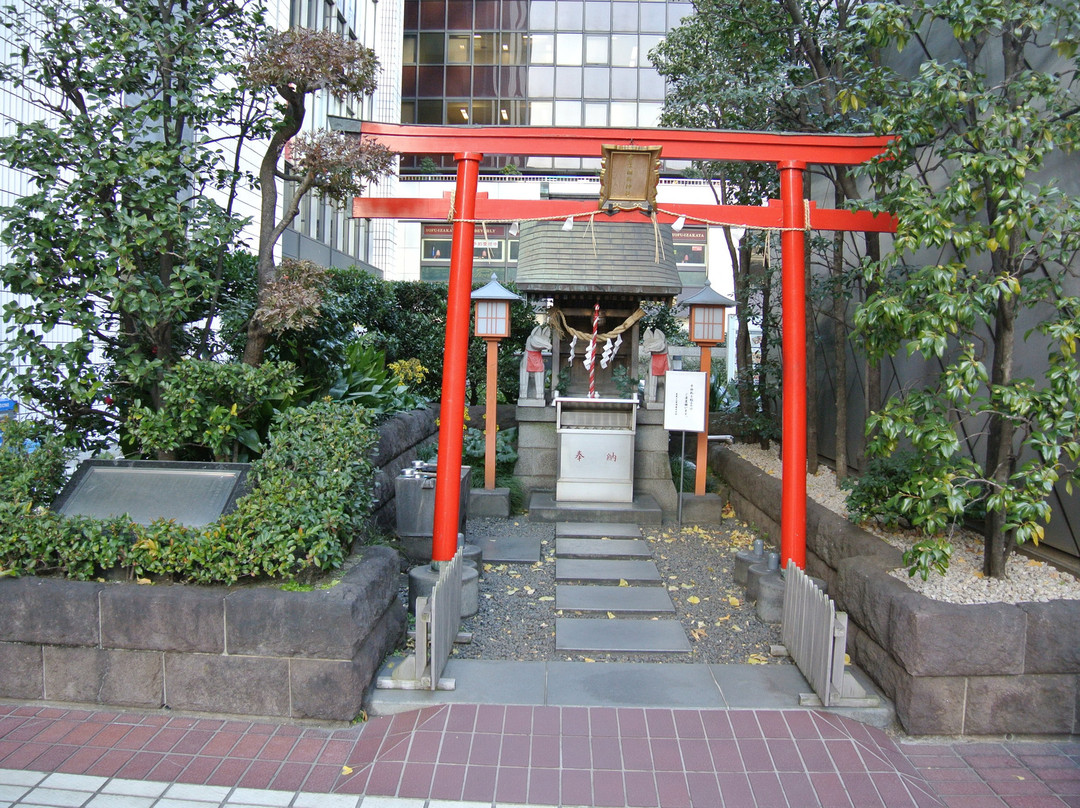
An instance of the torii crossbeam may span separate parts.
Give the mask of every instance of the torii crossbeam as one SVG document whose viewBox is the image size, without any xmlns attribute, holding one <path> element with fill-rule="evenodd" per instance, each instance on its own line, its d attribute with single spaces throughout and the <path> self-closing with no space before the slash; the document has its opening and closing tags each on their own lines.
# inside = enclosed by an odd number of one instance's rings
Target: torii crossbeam
<svg viewBox="0 0 1080 808">
<path fill-rule="evenodd" d="M 803 569 L 806 556 L 806 426 L 805 237 L 808 229 L 872 232 L 895 232 L 894 219 L 864 211 L 824 210 L 804 203 L 803 175 L 807 165 L 859 165 L 883 154 L 890 138 L 860 135 L 813 135 L 666 129 L 438 126 L 364 123 L 358 132 L 399 153 L 417 155 L 453 154 L 457 165 L 444 364 L 432 562 L 448 562 L 456 552 L 460 496 L 460 460 L 462 448 L 475 222 L 592 215 L 598 211 L 573 200 L 486 200 L 477 196 L 479 165 L 484 155 L 599 157 L 602 145 L 662 145 L 663 158 L 775 163 L 781 176 L 781 199 L 760 207 L 669 204 L 661 222 L 682 214 L 688 218 L 756 228 L 775 228 L 781 231 L 782 261 L 782 343 L 783 365 L 781 551 L 782 569 L 790 559 Z M 356 198 L 353 217 L 446 220 L 449 207 L 443 200 Z"/>
</svg>

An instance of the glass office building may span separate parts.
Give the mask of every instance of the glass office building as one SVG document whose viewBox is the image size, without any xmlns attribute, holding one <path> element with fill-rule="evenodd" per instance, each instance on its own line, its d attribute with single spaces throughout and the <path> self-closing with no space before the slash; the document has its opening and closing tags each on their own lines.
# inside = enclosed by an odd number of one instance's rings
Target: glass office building
<svg viewBox="0 0 1080 808">
<path fill-rule="evenodd" d="M 690 2 L 657 0 L 405 0 L 402 79 L 402 123 L 495 125 L 656 127 L 664 99 L 664 81 L 651 66 L 648 55 L 670 29 L 693 10 Z M 525 172 L 577 172 L 599 168 L 599 159 L 535 157 L 513 160 Z M 403 172 L 420 167 L 418 159 L 403 165 Z M 501 168 L 505 158 L 499 164 L 489 163 L 486 168 Z"/>
</svg>

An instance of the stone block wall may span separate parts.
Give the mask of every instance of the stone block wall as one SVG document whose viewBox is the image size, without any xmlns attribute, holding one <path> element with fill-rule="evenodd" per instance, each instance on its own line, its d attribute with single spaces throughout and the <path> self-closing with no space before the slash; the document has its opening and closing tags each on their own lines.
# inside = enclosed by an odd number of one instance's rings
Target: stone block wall
<svg viewBox="0 0 1080 808">
<path fill-rule="evenodd" d="M 397 553 L 388 547 L 363 547 L 358 562 L 331 588 L 306 592 L 284 591 L 278 587 L 217 587 L 88 583 L 46 578 L 0 579 L 0 697 L 186 711 L 344 721 L 352 720 L 362 709 L 364 695 L 382 660 L 403 634 L 407 614 L 398 596 L 399 562 Z"/>
<path fill-rule="evenodd" d="M 394 481 L 402 469 L 411 465 L 417 458 L 417 450 L 421 445 L 430 441 L 438 432 L 436 421 L 438 414 L 437 402 L 427 409 L 417 410 L 398 414 L 380 426 L 380 440 L 370 459 L 376 468 L 375 483 L 375 499 L 372 510 L 372 522 L 385 529 L 392 530 L 396 520 L 395 489 Z"/>
<path fill-rule="evenodd" d="M 810 499 L 807 506 L 807 572 L 826 580 L 830 595 L 849 616 L 848 653 L 894 703 L 898 719 L 910 735 L 1074 734 L 1080 732 L 1080 601 L 1010 604 L 949 604 L 926 598 L 887 573 L 902 565 L 900 551 Z M 712 447 L 709 464 L 728 486 L 729 500 L 740 517 L 779 545 L 781 482 L 723 447 Z"/>
</svg>

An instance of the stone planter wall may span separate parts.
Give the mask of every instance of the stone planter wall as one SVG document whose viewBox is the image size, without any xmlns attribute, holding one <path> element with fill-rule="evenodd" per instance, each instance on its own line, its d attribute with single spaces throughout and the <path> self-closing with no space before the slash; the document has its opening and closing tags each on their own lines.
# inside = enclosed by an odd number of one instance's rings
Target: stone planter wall
<svg viewBox="0 0 1080 808">
<path fill-rule="evenodd" d="M 398 595 L 399 555 L 389 547 L 364 547 L 359 561 L 335 587 L 307 592 L 288 592 L 276 587 L 217 587 L 89 583 L 47 578 L 0 579 L 0 697 L 229 714 L 348 721 L 360 712 L 365 692 L 384 657 L 403 634 L 406 616 Z"/>
<path fill-rule="evenodd" d="M 372 521 L 380 527 L 392 531 L 396 521 L 395 488 L 394 480 L 403 468 L 410 466 L 417 457 L 417 448 L 437 434 L 438 403 L 428 408 L 399 414 L 381 425 L 379 442 L 370 459 L 376 469 Z"/>
<path fill-rule="evenodd" d="M 938 602 L 918 594 L 887 572 L 901 566 L 901 551 L 810 500 L 807 509 L 807 572 L 826 580 L 830 595 L 849 618 L 848 653 L 894 703 L 898 718 L 909 735 L 1075 734 L 1080 731 L 1080 641 L 1080 601 L 1042 603 L 958 605 Z M 711 447 L 710 465 L 729 487 L 729 498 L 738 515 L 778 544 L 782 482 L 722 447 Z"/>
</svg>

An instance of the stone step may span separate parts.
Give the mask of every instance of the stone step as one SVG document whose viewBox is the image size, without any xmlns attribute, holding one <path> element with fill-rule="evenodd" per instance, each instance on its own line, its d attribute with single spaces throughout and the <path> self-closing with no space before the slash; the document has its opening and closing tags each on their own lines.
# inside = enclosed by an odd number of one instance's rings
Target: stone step
<svg viewBox="0 0 1080 808">
<path fill-rule="evenodd" d="M 555 525 L 555 538 L 619 538 L 624 539 L 641 538 L 641 529 L 637 524 L 621 523 L 587 522 L 560 522 Z"/>
<path fill-rule="evenodd" d="M 590 539 L 558 538 L 556 542 L 556 555 L 560 558 L 642 558 L 651 559 L 652 553 L 648 543 L 640 539 Z"/>
<path fill-rule="evenodd" d="M 541 551 L 541 539 L 536 536 L 482 536 L 474 538 L 469 539 L 482 548 L 483 561 L 491 563 L 534 563 L 540 561 Z"/>
<path fill-rule="evenodd" d="M 556 557 L 556 568 L 555 575 L 556 581 L 571 581 L 616 583 L 622 579 L 630 583 L 653 583 L 661 581 L 655 562 L 651 560 L 564 559 Z"/>
<path fill-rule="evenodd" d="M 691 647 L 680 621 L 674 620 L 619 620 L 591 618 L 556 618 L 556 650 L 601 653 L 647 653 L 651 652 L 668 653 L 688 652 Z"/>
<path fill-rule="evenodd" d="M 654 497 L 648 494 L 635 495 L 633 502 L 557 502 L 551 491 L 534 491 L 529 499 L 529 520 L 536 522 L 578 522 L 631 523 L 637 525 L 661 525 L 663 514 Z"/>
<path fill-rule="evenodd" d="M 675 607 L 666 589 L 658 586 L 594 586 L 556 585 L 555 608 L 559 610 L 591 612 L 609 612 L 619 614 L 663 614 L 675 612 Z"/>
</svg>

